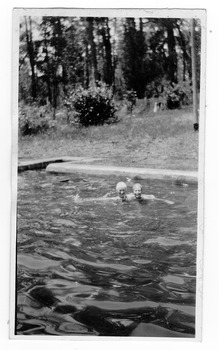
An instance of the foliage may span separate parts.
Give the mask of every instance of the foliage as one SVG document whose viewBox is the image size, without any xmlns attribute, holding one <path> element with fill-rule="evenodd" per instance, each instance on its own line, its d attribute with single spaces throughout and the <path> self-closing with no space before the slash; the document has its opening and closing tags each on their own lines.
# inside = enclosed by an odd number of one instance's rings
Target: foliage
<svg viewBox="0 0 219 350">
<path fill-rule="evenodd" d="M 68 18 L 68 21 L 66 18 L 65 20 L 68 24 L 67 28 L 65 28 L 65 34 L 66 44 L 64 49 L 62 53 L 62 60 L 61 64 L 63 71 L 63 83 L 67 90 L 69 85 L 73 88 L 78 82 L 80 85 L 84 78 L 84 58 L 83 60 L 85 40 L 84 35 L 85 27 L 82 21 L 78 19 L 74 18 Z M 83 31 L 80 30 L 83 29 Z"/>
<path fill-rule="evenodd" d="M 122 67 L 127 89 L 136 91 L 138 98 L 142 98 L 144 97 L 146 81 L 147 81 L 147 73 L 148 69 L 147 64 L 147 47 L 144 34 L 143 32 L 142 21 L 143 20 L 139 19 L 140 23 L 139 24 L 140 28 L 137 31 L 135 20 L 134 18 L 127 18 L 125 23 L 124 30 L 123 50 L 122 59 Z"/>
<path fill-rule="evenodd" d="M 48 131 L 50 129 L 54 129 L 55 127 L 55 122 L 52 118 L 52 113 L 51 109 L 47 106 L 39 106 L 35 103 L 34 103 L 30 105 L 26 105 L 20 102 L 19 107 L 19 130 L 22 136 L 30 135 L 34 135 L 40 133 L 44 133 Z"/>
<path fill-rule="evenodd" d="M 75 122 L 83 126 L 87 127 L 91 125 L 101 125 L 105 123 L 112 123 L 117 121 L 117 118 L 115 114 L 116 110 L 115 104 L 113 98 L 112 90 L 104 84 L 100 84 L 96 87 L 91 87 L 87 89 L 80 87 L 74 91 L 70 96 L 65 102 L 65 106 L 67 106 L 68 110 L 73 114 L 73 118 Z"/>
<path fill-rule="evenodd" d="M 135 90 L 139 99 L 154 97 L 157 89 L 164 79 L 170 81 L 168 104 L 171 108 L 177 105 L 182 98 L 181 94 L 172 84 L 191 81 L 192 76 L 191 53 L 191 20 L 180 18 L 139 18 L 75 17 L 48 16 L 40 17 L 23 16 L 20 21 L 19 64 L 19 100 L 28 104 L 35 102 L 42 105 L 50 103 L 54 109 L 58 108 L 63 104 L 63 100 L 72 90 L 82 86 L 87 89 L 91 86 L 95 85 L 97 80 L 109 85 L 113 90 L 114 96 L 121 98 L 127 91 Z M 195 20 L 195 41 L 197 64 L 197 80 L 198 90 L 200 87 L 200 62 L 201 30 L 200 21 Z"/>
<path fill-rule="evenodd" d="M 127 106 L 128 111 L 132 112 L 133 109 L 136 104 L 137 94 L 134 90 L 128 90 L 124 96 L 125 102 Z"/>
<path fill-rule="evenodd" d="M 166 83 L 163 88 L 163 92 L 161 95 L 164 99 L 166 101 L 166 105 L 168 109 L 174 109 L 178 108 L 182 105 L 189 105 L 191 102 L 192 92 L 192 88 L 191 83 L 187 82 L 183 82 L 179 83 Z"/>
</svg>

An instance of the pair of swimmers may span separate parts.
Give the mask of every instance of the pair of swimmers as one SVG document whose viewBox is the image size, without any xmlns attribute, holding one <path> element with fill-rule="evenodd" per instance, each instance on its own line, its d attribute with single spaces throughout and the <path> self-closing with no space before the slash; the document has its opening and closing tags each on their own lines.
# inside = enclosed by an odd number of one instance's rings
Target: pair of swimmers
<svg viewBox="0 0 219 350">
<path fill-rule="evenodd" d="M 141 184 L 138 183 L 134 184 L 133 189 L 133 193 L 128 194 L 126 193 L 127 189 L 127 185 L 123 182 L 119 182 L 116 186 L 116 190 L 119 196 L 115 197 L 108 197 L 108 194 L 102 197 L 96 198 L 83 199 L 83 201 L 89 201 L 94 200 L 92 201 L 103 200 L 112 200 L 116 201 L 120 200 L 123 202 L 134 200 L 142 201 L 147 200 L 155 200 L 162 201 L 168 204 L 174 204 L 172 203 L 174 202 L 163 199 L 159 199 L 157 198 L 153 195 L 148 195 L 142 194 L 142 188 Z M 79 195 L 74 196 L 75 201 L 81 201 Z"/>
<path fill-rule="evenodd" d="M 123 182 L 119 182 L 116 186 L 116 190 L 118 194 L 118 197 L 123 201 L 128 201 L 134 199 L 139 199 L 137 200 L 144 199 L 154 199 L 155 197 L 151 195 L 147 196 L 142 194 L 142 188 L 141 184 L 137 183 L 133 186 L 133 193 L 127 194 L 126 195 L 127 188 L 126 184 Z"/>
<path fill-rule="evenodd" d="M 138 183 L 134 184 L 133 189 L 133 193 L 129 194 L 126 194 L 127 187 L 125 183 L 123 182 L 119 182 L 116 187 L 116 190 L 120 199 L 123 201 L 129 201 L 135 199 L 140 201 L 145 200 L 157 200 L 166 202 L 168 204 L 173 204 L 173 202 L 171 201 L 156 198 L 154 195 L 148 195 L 142 194 L 142 188 L 141 184 Z"/>
</svg>

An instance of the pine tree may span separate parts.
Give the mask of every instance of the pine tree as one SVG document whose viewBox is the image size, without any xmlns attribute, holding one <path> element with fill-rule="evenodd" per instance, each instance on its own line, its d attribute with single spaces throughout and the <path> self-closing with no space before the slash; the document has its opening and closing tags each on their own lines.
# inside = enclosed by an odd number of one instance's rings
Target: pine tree
<svg viewBox="0 0 219 350">
<path fill-rule="evenodd" d="M 143 26 L 141 18 L 139 28 L 137 31 L 136 27 L 135 18 L 127 18 L 125 23 L 124 30 L 123 58 L 123 63 L 122 67 L 127 89 L 136 91 L 139 98 L 143 98 L 145 90 L 147 73 L 147 64 L 146 55 L 147 49 L 144 35 L 143 30 Z"/>
</svg>

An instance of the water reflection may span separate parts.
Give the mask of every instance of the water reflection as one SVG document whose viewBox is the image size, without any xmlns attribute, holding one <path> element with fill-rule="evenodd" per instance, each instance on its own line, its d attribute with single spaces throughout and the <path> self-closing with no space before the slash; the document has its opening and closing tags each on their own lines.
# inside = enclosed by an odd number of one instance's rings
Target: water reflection
<svg viewBox="0 0 219 350">
<path fill-rule="evenodd" d="M 196 250 L 197 190 L 196 186 L 179 187 L 174 184 L 157 181 L 143 182 L 144 192 L 173 201 L 175 204 L 171 206 L 165 203 L 149 201 L 142 203 L 85 202 L 75 203 L 71 197 L 78 193 L 81 198 L 98 197 L 113 191 L 118 178 L 93 178 L 69 176 L 67 181 L 61 176 L 49 175 L 44 172 L 25 172 L 18 178 L 18 221 L 17 244 L 17 334 L 30 335 L 87 335 L 192 337 L 195 333 Z"/>
</svg>

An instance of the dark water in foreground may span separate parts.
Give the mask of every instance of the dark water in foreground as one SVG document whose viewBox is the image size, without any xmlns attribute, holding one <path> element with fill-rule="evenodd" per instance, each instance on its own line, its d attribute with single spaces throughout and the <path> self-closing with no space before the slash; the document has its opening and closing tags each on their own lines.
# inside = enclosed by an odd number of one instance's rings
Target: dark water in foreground
<svg viewBox="0 0 219 350">
<path fill-rule="evenodd" d="M 18 176 L 17 287 L 16 335 L 78 335 L 194 337 L 195 329 L 196 261 L 197 201 L 197 187 L 190 185 L 186 187 L 154 180 L 142 182 L 145 193 L 174 201 L 173 205 L 158 201 L 120 203 L 112 202 L 74 202 L 72 196 L 78 193 L 81 198 L 99 197 L 109 192 L 113 192 L 118 178 L 87 177 L 83 175 L 58 176 L 45 173 L 30 171 Z"/>
</svg>

